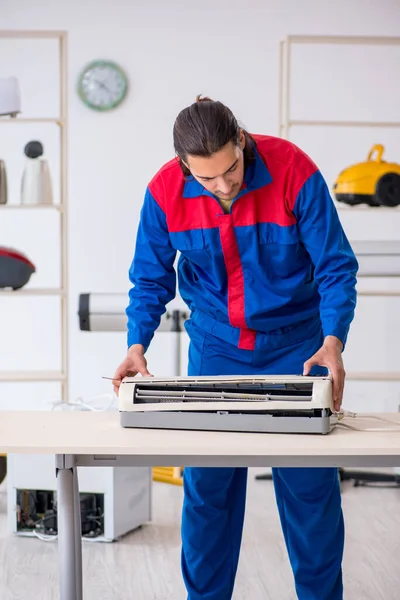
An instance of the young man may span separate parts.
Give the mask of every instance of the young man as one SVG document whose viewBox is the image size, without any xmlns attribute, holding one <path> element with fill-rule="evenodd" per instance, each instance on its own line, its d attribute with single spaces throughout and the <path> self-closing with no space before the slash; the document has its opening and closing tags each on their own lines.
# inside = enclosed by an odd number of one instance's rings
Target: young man
<svg viewBox="0 0 400 600">
<path fill-rule="evenodd" d="M 200 98 L 178 115 L 174 127 L 174 142 L 177 158 L 163 166 L 147 186 L 129 279 L 133 286 L 128 295 L 128 354 L 115 373 L 113 384 L 117 394 L 120 380 L 128 374 L 149 376 L 145 354 L 167 304 L 176 292 L 175 256 L 181 252 L 177 268 L 180 294 L 192 312 L 186 328 L 190 338 L 188 375 L 319 374 L 332 373 L 335 410 L 341 406 L 345 375 L 341 356 L 355 311 L 357 261 L 347 240 L 322 175 L 309 157 L 292 143 L 272 136 L 252 135 L 240 128 L 232 112 L 222 103 Z M 343 600 L 342 564 L 344 529 L 338 473 L 334 468 L 275 468 L 273 474 L 278 509 L 299 600 Z M 182 572 L 190 600 L 229 600 L 232 596 L 240 549 L 245 507 L 247 469 L 239 468 L 185 468 L 182 525 Z"/>
</svg>

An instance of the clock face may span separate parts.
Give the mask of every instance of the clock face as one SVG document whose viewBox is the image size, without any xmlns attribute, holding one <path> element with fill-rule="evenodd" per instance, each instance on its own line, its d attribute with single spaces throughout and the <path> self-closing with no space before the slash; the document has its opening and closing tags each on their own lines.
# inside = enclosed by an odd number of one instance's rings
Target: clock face
<svg viewBox="0 0 400 600">
<path fill-rule="evenodd" d="M 119 105 L 126 96 L 128 85 L 127 77 L 121 68 L 116 64 L 110 61 L 94 61 L 87 66 L 79 77 L 78 86 L 78 94 L 86 105 L 90 108 L 101 111 L 111 110 Z"/>
</svg>

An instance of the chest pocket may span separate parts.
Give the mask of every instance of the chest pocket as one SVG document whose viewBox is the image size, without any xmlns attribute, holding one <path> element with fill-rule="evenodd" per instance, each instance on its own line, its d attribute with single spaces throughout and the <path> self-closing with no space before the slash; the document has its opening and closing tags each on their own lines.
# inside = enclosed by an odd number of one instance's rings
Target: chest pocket
<svg viewBox="0 0 400 600">
<path fill-rule="evenodd" d="M 208 268 L 210 265 L 210 256 L 205 243 L 204 234 L 202 229 L 191 230 L 176 232 L 170 232 L 170 239 L 172 246 L 191 262 L 203 268 Z"/>
<path fill-rule="evenodd" d="M 289 226 L 285 227 L 270 223 L 263 223 L 258 225 L 258 241 L 260 264 L 261 268 L 272 278 L 284 279 L 301 272 L 305 269 L 309 269 L 310 265 L 310 258 L 302 242 L 296 225 Z"/>
</svg>

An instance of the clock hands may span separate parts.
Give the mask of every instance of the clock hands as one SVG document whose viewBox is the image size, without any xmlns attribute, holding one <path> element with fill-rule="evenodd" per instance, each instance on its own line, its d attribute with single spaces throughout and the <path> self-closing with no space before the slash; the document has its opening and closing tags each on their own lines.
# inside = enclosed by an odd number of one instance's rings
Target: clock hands
<svg viewBox="0 0 400 600">
<path fill-rule="evenodd" d="M 96 80 L 95 79 L 94 83 L 97 84 L 108 92 L 110 92 L 110 90 L 103 82 Z"/>
</svg>

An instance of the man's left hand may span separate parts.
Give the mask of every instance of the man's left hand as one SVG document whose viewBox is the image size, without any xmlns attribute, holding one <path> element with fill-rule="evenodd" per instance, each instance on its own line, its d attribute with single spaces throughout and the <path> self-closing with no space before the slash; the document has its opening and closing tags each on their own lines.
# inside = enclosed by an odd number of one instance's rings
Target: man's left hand
<svg viewBox="0 0 400 600">
<path fill-rule="evenodd" d="M 335 336 L 327 336 L 322 347 L 309 359 L 304 364 L 303 375 L 307 376 L 314 365 L 323 366 L 327 368 L 332 376 L 333 398 L 334 407 L 335 411 L 339 411 L 342 403 L 345 377 L 345 372 L 342 357 L 342 352 L 343 346 L 341 341 Z"/>
</svg>

